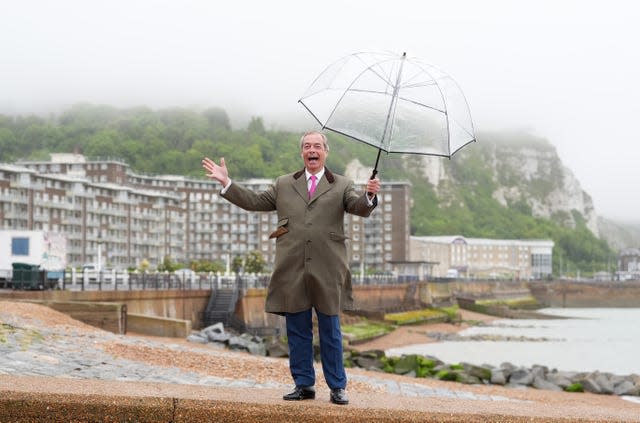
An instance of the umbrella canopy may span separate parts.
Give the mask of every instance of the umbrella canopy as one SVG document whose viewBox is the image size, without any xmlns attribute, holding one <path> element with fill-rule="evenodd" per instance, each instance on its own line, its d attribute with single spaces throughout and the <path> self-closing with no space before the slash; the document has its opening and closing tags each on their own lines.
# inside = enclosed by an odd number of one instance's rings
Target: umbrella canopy
<svg viewBox="0 0 640 423">
<path fill-rule="evenodd" d="M 346 56 L 327 67 L 315 80 L 299 101 L 324 128 L 379 148 L 378 159 L 381 151 L 392 153 L 422 154 L 449 157 L 467 144 L 476 141 L 468 105 L 462 92 L 454 80 L 439 69 L 416 58 L 390 53 L 361 52 Z M 372 178 L 377 173 L 377 160 Z"/>
</svg>

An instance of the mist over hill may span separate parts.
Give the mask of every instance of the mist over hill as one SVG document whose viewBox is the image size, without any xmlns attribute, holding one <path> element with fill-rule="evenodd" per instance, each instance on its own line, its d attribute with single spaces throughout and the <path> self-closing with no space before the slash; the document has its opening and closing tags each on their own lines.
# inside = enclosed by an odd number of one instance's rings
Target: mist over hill
<svg viewBox="0 0 640 423">
<path fill-rule="evenodd" d="M 603 219 L 599 219 L 590 196 L 582 188 L 570 169 L 565 166 L 549 141 L 524 132 L 477 133 L 478 142 L 466 146 L 451 159 L 426 156 L 383 154 L 379 167 L 379 177 L 385 181 L 410 181 L 412 185 L 411 233 L 415 235 L 460 235 L 471 237 L 515 239 L 554 239 L 554 260 L 582 268 L 582 273 L 604 269 L 618 254 L 612 249 L 637 242 L 628 229 L 617 231 Z M 51 152 L 80 152 L 90 158 L 117 158 L 127 162 L 135 173 L 174 174 L 203 178 L 200 162 L 205 155 L 214 158 L 224 157 L 232 177 L 236 180 L 258 177 L 270 178 L 300 169 L 302 165 L 298 149 L 300 133 L 277 129 L 259 117 L 251 117 L 246 128 L 233 128 L 225 110 L 221 108 L 196 109 L 176 108 L 155 110 L 145 107 L 122 109 L 101 105 L 80 104 L 54 116 L 0 116 L 0 162 L 12 163 L 22 159 L 48 160 Z M 378 150 L 370 146 L 329 133 L 331 151 L 326 165 L 335 172 L 346 173 L 360 181 L 369 177 Z"/>
</svg>

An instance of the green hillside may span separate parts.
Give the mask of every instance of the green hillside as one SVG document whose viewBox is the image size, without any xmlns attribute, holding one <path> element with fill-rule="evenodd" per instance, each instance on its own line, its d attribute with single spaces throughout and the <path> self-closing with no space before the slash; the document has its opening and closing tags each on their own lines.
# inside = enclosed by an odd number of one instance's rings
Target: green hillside
<svg viewBox="0 0 640 423">
<path fill-rule="evenodd" d="M 478 134 L 479 142 L 465 148 L 450 160 L 442 159 L 451 178 L 445 186 L 434 187 L 416 170 L 420 165 L 418 156 L 383 155 L 379 169 L 379 177 L 384 180 L 407 180 L 412 183 L 413 203 L 411 217 L 412 235 L 460 235 L 471 237 L 515 239 L 549 238 L 554 240 L 554 272 L 574 276 L 578 269 L 583 276 L 601 270 L 611 270 L 617 256 L 606 242 L 593 235 L 578 212 L 572 212 L 572 225 L 567 225 L 567 217 L 560 214 L 547 219 L 533 217 L 528 199 L 543 199 L 562 180 L 561 163 L 546 141 L 524 134 Z M 202 178 L 201 157 L 225 158 L 231 176 L 236 179 L 259 177 L 271 178 L 302 168 L 298 145 L 300 134 L 282 131 L 268 130 L 260 117 L 254 117 L 245 129 L 232 129 L 226 112 L 218 108 L 199 110 L 180 108 L 154 110 L 145 107 L 122 109 L 105 106 L 83 104 L 75 106 L 57 116 L 0 116 L 0 162 L 10 163 L 21 159 L 48 160 L 50 152 L 79 152 L 90 158 L 116 158 L 127 162 L 136 173 L 175 174 Z M 331 148 L 327 166 L 341 174 L 350 161 L 357 157 L 364 165 L 373 167 L 377 151 L 372 147 L 330 134 Z M 523 181 L 515 168 L 507 165 L 509 159 L 505 154 L 518 155 L 518 150 L 527 148 L 549 155 L 545 178 Z M 522 193 L 521 198 L 509 201 L 506 208 L 491 196 L 499 185 Z"/>
</svg>

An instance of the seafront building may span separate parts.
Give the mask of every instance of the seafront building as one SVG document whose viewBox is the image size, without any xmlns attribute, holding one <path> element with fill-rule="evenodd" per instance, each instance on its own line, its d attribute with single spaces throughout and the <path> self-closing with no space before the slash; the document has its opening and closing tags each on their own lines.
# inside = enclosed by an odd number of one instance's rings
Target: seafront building
<svg viewBox="0 0 640 423">
<path fill-rule="evenodd" d="M 268 237 L 277 225 L 277 214 L 246 212 L 218 196 L 219 185 L 212 180 L 170 175 L 145 175 L 132 172 L 127 164 L 119 160 L 103 160 L 87 161 L 84 156 L 76 154 L 51 154 L 51 161 L 23 161 L 16 164 L 0 164 L 0 229 L 39 230 L 63 233 L 67 239 L 67 263 L 75 268 L 87 263 L 102 263 L 117 269 L 139 266 L 146 259 L 154 269 L 166 257 L 183 264 L 196 260 L 229 262 L 252 251 L 260 251 L 268 266 L 274 262 L 275 242 Z M 452 277 L 468 278 L 537 279 L 550 276 L 553 242 L 549 240 L 503 240 L 467 238 L 460 236 L 410 237 L 411 184 L 401 181 L 382 183 L 379 208 L 368 218 L 347 215 L 344 232 L 348 237 L 348 258 L 355 275 L 376 272 L 422 279 Z M 263 190 L 273 182 L 269 179 L 251 179 L 240 182 L 251 190 Z M 365 180 L 355 182 L 364 186 Z"/>
<path fill-rule="evenodd" d="M 51 154 L 51 161 L 23 161 L 16 164 L 0 164 L 0 229 L 44 230 L 63 233 L 68 238 L 67 261 L 71 266 L 101 262 L 115 268 L 137 267 L 144 258 L 155 268 L 166 256 L 175 262 L 187 263 L 193 260 L 228 261 L 252 251 L 260 251 L 268 265 L 274 261 L 275 243 L 269 236 L 278 223 L 276 213 L 248 213 L 218 196 L 218 183 L 209 180 L 168 175 L 143 175 L 132 172 L 127 164 L 119 160 L 105 160 L 87 161 L 84 156 L 76 154 Z M 348 246 L 349 259 L 354 271 L 391 271 L 393 261 L 409 260 L 410 202 L 410 184 L 406 182 L 384 182 L 380 194 L 380 207 L 367 219 L 347 215 L 344 232 L 350 239 Z M 240 183 L 256 191 L 266 188 L 272 181 L 268 179 L 251 179 Z"/>
<path fill-rule="evenodd" d="M 435 278 L 496 279 L 540 279 L 549 277 L 552 273 L 552 255 L 554 243 L 550 240 L 511 240 L 466 238 L 462 236 L 427 236 L 423 237 L 411 237 L 411 258 L 413 262 L 428 261 L 431 265 L 431 276 Z"/>
</svg>

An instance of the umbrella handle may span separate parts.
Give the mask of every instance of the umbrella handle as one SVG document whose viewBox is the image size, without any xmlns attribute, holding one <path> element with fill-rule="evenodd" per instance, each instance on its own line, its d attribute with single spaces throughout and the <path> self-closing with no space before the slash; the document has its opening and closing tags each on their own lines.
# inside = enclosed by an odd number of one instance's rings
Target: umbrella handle
<svg viewBox="0 0 640 423">
<path fill-rule="evenodd" d="M 370 180 L 376 179 L 375 178 L 378 172 L 377 169 L 381 153 L 381 151 L 383 150 L 379 149 L 378 150 L 377 156 L 374 168 L 371 175 Z"/>
<path fill-rule="evenodd" d="M 379 149 L 378 148 L 378 152 L 375 165 L 371 176 L 370 175 L 370 180 L 371 180 L 375 179 L 378 172 L 377 169 L 380 157 L 381 151 L 383 150 Z M 373 193 L 369 192 L 367 194 L 373 195 Z"/>
</svg>

